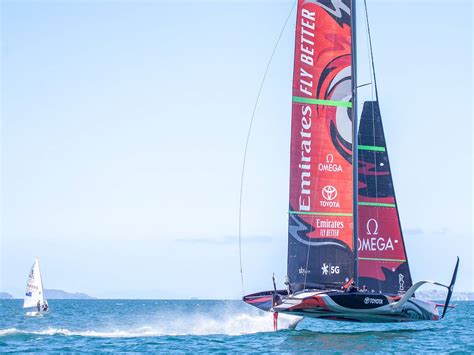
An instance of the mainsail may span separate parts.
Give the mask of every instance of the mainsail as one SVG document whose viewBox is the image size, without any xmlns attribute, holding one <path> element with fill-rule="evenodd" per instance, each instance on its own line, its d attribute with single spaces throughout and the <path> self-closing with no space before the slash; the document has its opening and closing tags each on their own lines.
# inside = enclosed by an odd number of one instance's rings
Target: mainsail
<svg viewBox="0 0 474 355">
<path fill-rule="evenodd" d="M 378 101 L 369 101 L 364 103 L 359 129 L 358 144 L 359 165 L 358 214 L 359 236 L 358 247 L 359 285 L 366 285 L 368 289 L 383 293 L 396 293 L 406 291 L 412 286 L 412 282 L 405 249 L 396 201 L 379 106 Z"/>
<path fill-rule="evenodd" d="M 290 170 L 288 270 L 289 281 L 294 290 L 306 287 L 328 287 L 341 285 L 354 276 L 353 207 L 352 140 L 352 96 L 351 1 L 299 0 L 297 11 L 293 88 Z"/>
<path fill-rule="evenodd" d="M 24 298 L 24 303 L 23 308 L 37 307 L 38 300 L 42 306 L 45 302 L 43 291 L 43 285 L 39 265 L 38 259 L 37 258 L 32 266 L 28 277 L 26 290 Z"/>
</svg>

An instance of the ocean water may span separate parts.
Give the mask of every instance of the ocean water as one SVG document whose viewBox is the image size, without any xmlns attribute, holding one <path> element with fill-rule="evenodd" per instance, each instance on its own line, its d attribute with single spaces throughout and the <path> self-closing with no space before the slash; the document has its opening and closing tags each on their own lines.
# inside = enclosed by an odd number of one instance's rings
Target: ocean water
<svg viewBox="0 0 474 355">
<path fill-rule="evenodd" d="M 75 351 L 80 352 L 119 352 L 136 351 L 159 352 L 271 352 L 292 353 L 325 351 L 338 353 L 345 352 L 417 352 L 421 351 L 438 352 L 474 352 L 474 302 L 458 302 L 457 307 L 448 314 L 446 318 L 438 322 L 422 322 L 406 324 L 362 324 L 306 319 L 299 323 L 295 330 L 287 329 L 289 322 L 288 318 L 280 319 L 281 330 L 274 332 L 271 314 L 261 312 L 239 301 L 179 300 L 50 300 L 51 313 L 45 316 L 33 317 L 26 316 L 20 300 L 0 300 L 0 352 L 30 351 L 53 352 Z"/>
</svg>

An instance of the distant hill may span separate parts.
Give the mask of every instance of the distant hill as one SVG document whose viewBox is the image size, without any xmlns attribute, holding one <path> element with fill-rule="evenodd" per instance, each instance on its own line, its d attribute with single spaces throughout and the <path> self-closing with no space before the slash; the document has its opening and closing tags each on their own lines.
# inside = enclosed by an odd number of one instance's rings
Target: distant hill
<svg viewBox="0 0 474 355">
<path fill-rule="evenodd" d="M 445 300 L 447 295 L 447 291 L 441 290 L 430 290 L 426 291 L 420 291 L 416 293 L 416 297 L 417 297 L 421 299 L 430 300 L 443 301 Z M 452 301 L 473 301 L 474 299 L 474 293 L 468 292 L 454 292 L 452 297 Z"/>
<path fill-rule="evenodd" d="M 14 297 L 8 293 L 4 292 L 0 292 L 0 299 L 11 299 Z"/>
<path fill-rule="evenodd" d="M 92 297 L 84 293 L 70 293 L 62 290 L 50 289 L 45 289 L 44 291 L 46 299 L 95 299 L 95 297 Z"/>
</svg>

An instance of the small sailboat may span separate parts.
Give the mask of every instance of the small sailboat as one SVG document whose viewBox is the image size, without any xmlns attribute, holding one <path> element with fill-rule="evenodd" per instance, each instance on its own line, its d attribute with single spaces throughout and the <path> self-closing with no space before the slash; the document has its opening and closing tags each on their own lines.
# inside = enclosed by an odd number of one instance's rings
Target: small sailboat
<svg viewBox="0 0 474 355">
<path fill-rule="evenodd" d="M 48 312 L 49 307 L 46 298 L 44 297 L 43 284 L 38 259 L 36 259 L 30 270 L 27 281 L 26 292 L 25 292 L 23 308 L 34 308 L 34 310 L 26 313 L 26 315 L 31 316 L 35 316 L 44 314 Z"/>
<path fill-rule="evenodd" d="M 244 302 L 263 310 L 273 312 L 276 320 L 278 313 L 325 319 L 364 322 L 396 322 L 437 320 L 445 316 L 453 290 L 459 263 L 458 257 L 450 285 L 428 281 L 412 282 L 398 210 L 379 104 L 372 56 L 373 82 L 375 97 L 363 103 L 359 126 L 355 28 L 356 0 L 298 0 L 293 85 L 290 166 L 290 181 L 287 272 L 286 289 L 258 292 L 243 297 Z M 415 298 L 415 290 L 428 283 L 447 288 L 447 297 L 443 305 Z"/>
</svg>

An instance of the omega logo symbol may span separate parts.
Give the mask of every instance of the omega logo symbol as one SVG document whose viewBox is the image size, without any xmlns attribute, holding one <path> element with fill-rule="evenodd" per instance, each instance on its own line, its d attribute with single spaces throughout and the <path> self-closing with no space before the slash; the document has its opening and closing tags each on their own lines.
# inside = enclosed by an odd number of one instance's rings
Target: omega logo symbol
<svg viewBox="0 0 474 355">
<path fill-rule="evenodd" d="M 366 226 L 367 231 L 367 235 L 378 235 L 378 221 L 372 218 L 368 220 Z M 374 227 L 371 227 L 372 226 Z"/>
<path fill-rule="evenodd" d="M 334 200 L 337 196 L 337 191 L 335 187 L 330 185 L 326 185 L 328 186 L 324 186 L 322 190 L 322 195 L 326 200 L 330 201 Z"/>
<path fill-rule="evenodd" d="M 326 159 L 326 163 L 331 164 L 334 162 L 334 156 L 331 154 L 327 154 Z"/>
</svg>

